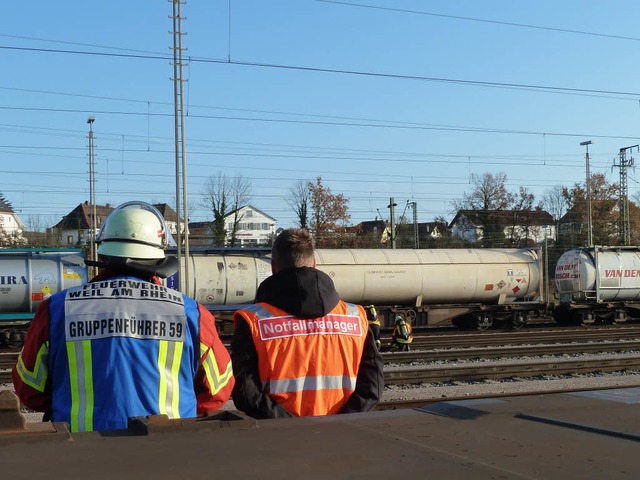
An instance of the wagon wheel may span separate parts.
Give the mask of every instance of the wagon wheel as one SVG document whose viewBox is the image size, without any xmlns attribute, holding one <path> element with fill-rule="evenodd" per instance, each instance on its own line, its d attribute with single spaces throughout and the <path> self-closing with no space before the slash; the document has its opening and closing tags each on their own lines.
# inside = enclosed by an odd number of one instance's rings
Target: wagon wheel
<svg viewBox="0 0 640 480">
<path fill-rule="evenodd" d="M 492 318 L 488 315 L 483 313 L 476 316 L 476 329 L 480 331 L 483 331 L 488 329 L 492 327 L 493 326 L 493 322 Z"/>
<path fill-rule="evenodd" d="M 527 321 L 527 318 L 525 314 L 521 312 L 516 312 L 512 314 L 511 324 L 511 328 L 514 329 L 519 329 L 526 325 Z"/>
</svg>

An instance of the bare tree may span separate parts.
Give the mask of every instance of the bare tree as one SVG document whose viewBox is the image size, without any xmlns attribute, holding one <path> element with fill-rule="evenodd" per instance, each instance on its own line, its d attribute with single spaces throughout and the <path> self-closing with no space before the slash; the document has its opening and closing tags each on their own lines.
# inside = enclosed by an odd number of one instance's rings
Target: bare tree
<svg viewBox="0 0 640 480">
<path fill-rule="evenodd" d="M 315 183 L 309 182 L 308 187 L 310 191 L 310 195 L 312 211 L 311 220 L 311 228 L 315 235 L 318 245 L 323 246 L 328 245 L 330 234 L 337 234 L 340 230 L 339 222 L 344 226 L 350 218 L 348 211 L 348 204 L 349 200 L 342 194 L 332 194 L 330 188 L 323 185 L 321 177 L 318 176 Z"/>
<path fill-rule="evenodd" d="M 526 244 L 533 235 L 536 226 L 532 222 L 532 211 L 542 209 L 542 203 L 535 204 L 535 197 L 527 188 L 521 187 L 515 192 L 509 191 L 506 186 L 507 178 L 505 173 L 492 174 L 486 172 L 482 175 L 472 175 L 473 190 L 469 193 L 465 193 L 462 199 L 453 203 L 457 211 L 464 210 L 470 210 L 482 212 L 483 228 L 482 237 L 484 246 L 514 246 Z"/>
<path fill-rule="evenodd" d="M 481 175 L 472 174 L 471 179 L 473 186 L 471 193 L 464 193 L 462 201 L 453 202 L 456 210 L 464 209 L 473 210 L 507 210 L 514 200 L 514 195 L 506 189 L 507 174 L 501 172 L 495 175 L 488 173 Z"/>
<path fill-rule="evenodd" d="M 27 215 L 25 222 L 25 227 L 26 231 L 31 232 L 40 232 L 44 231 L 44 223 L 40 215 Z"/>
<path fill-rule="evenodd" d="M 511 216 L 511 221 L 507 229 L 508 234 L 507 238 L 511 245 L 516 246 L 525 246 L 528 238 L 535 238 L 539 228 L 530 224 L 526 215 L 534 209 L 534 194 L 529 191 L 526 187 L 520 186 L 517 194 L 512 194 L 512 203 L 508 208 L 514 212 Z M 541 203 L 535 208 L 542 209 Z"/>
<path fill-rule="evenodd" d="M 238 210 L 249 203 L 251 196 L 251 184 L 249 180 L 241 175 L 229 178 L 224 172 L 219 172 L 215 175 L 210 176 L 202 191 L 203 199 L 203 206 L 211 211 L 213 215 L 213 227 L 212 232 L 214 246 L 225 246 L 228 237 L 230 246 L 236 246 L 238 226 L 242 218 Z M 225 220 L 233 212 L 234 215 L 228 232 Z"/>
<path fill-rule="evenodd" d="M 545 191 L 542 198 L 542 202 L 544 209 L 552 215 L 556 221 L 559 221 L 567 211 L 567 201 L 563 193 L 563 187 L 560 185 L 556 185 Z"/>
<path fill-rule="evenodd" d="M 309 187 L 309 182 L 299 179 L 295 183 L 289 190 L 289 196 L 285 199 L 288 205 L 293 209 L 296 214 L 298 224 L 300 228 L 308 229 L 309 219 L 309 210 L 311 198 L 311 195 Z"/>
</svg>

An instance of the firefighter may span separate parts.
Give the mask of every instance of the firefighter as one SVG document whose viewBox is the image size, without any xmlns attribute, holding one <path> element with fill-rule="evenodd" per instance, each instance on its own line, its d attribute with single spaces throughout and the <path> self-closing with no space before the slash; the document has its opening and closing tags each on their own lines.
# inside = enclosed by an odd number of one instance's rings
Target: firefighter
<svg viewBox="0 0 640 480">
<path fill-rule="evenodd" d="M 377 311 L 374 305 L 369 305 L 364 308 L 367 313 L 367 318 L 369 323 L 369 327 L 372 331 L 377 349 L 380 350 L 381 348 L 380 323 L 378 316 Z"/>
<path fill-rule="evenodd" d="M 98 235 L 98 260 L 86 263 L 100 268 L 98 275 L 86 284 L 59 292 L 40 304 L 26 336 L 23 350 L 12 373 L 15 390 L 23 404 L 34 410 L 46 412 L 51 421 L 68 423 L 72 432 L 125 429 L 130 417 L 163 414 L 171 418 L 193 417 L 219 408 L 229 399 L 234 383 L 230 356 L 217 334 L 214 316 L 192 298 L 163 286 L 158 278 L 173 274 L 177 269 L 177 258 L 165 256 L 164 250 L 172 240 L 163 217 L 152 205 L 142 202 L 126 202 L 108 215 Z"/>
<path fill-rule="evenodd" d="M 315 267 L 314 243 L 308 231 L 302 229 L 288 229 L 277 235 L 272 249 L 271 264 L 273 275 L 267 278 L 259 285 L 256 304 L 235 312 L 234 316 L 235 328 L 231 345 L 231 353 L 236 383 L 232 396 L 236 408 L 255 418 L 309 416 L 368 411 L 372 409 L 381 398 L 384 386 L 382 357 L 378 351 L 363 306 L 342 302 L 330 277 Z"/>
<path fill-rule="evenodd" d="M 413 341 L 413 336 L 411 324 L 401 315 L 397 315 L 395 319 L 395 324 L 390 345 L 390 351 L 410 351 L 410 345 Z"/>
</svg>

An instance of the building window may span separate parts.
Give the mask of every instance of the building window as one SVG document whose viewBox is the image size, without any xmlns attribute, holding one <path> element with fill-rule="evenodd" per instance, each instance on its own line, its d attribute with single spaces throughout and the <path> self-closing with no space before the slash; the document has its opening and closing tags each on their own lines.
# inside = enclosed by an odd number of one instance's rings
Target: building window
<svg viewBox="0 0 640 480">
<path fill-rule="evenodd" d="M 72 235 L 68 235 L 67 238 L 67 243 L 68 245 L 72 245 L 74 244 L 73 237 Z"/>
</svg>

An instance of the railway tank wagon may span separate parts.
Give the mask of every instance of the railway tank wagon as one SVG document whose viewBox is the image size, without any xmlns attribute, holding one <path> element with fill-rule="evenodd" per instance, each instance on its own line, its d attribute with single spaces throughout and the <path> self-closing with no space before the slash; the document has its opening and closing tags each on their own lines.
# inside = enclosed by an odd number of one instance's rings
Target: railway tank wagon
<svg viewBox="0 0 640 480">
<path fill-rule="evenodd" d="M 543 280 L 539 249 L 427 249 L 423 250 L 355 249 L 317 249 L 316 254 L 317 267 L 332 278 L 341 297 L 350 303 L 376 304 L 383 326 L 392 326 L 395 314 L 402 313 L 412 320 L 414 326 L 428 327 L 453 323 L 460 327 L 487 328 L 495 323 L 501 326 L 520 326 L 526 323 L 527 317 L 544 309 Z M 85 255 L 82 250 L 66 249 L 0 249 L 0 343 L 19 343 L 39 303 L 49 296 L 62 290 L 88 281 L 88 271 L 84 263 Z M 271 274 L 269 249 L 214 249 L 209 250 L 192 250 L 188 258 L 182 257 L 184 272 L 189 274 L 189 289 L 186 293 L 215 313 L 217 319 L 223 323 L 230 320 L 235 310 L 255 301 L 258 285 Z M 166 279 L 166 286 L 179 290 L 178 275 Z"/>
<path fill-rule="evenodd" d="M 347 301 L 363 304 L 375 303 L 386 317 L 386 326 L 393 325 L 393 313 L 400 312 L 410 317 L 415 326 L 432 326 L 452 322 L 457 326 L 486 328 L 495 323 L 504 323 L 515 326 L 525 325 L 528 315 L 543 309 L 543 271 L 539 249 L 401 249 L 395 250 L 381 249 L 329 250 L 318 249 L 316 253 L 317 267 L 332 278 L 341 297 Z"/>
<path fill-rule="evenodd" d="M 185 273 L 189 270 L 189 291 L 185 293 L 193 298 L 210 310 L 224 312 L 232 311 L 255 301 L 258 287 L 263 280 L 272 274 L 270 262 L 270 249 L 235 249 L 223 248 L 221 249 L 211 249 L 191 250 L 187 260 L 188 265 L 183 264 Z M 177 273 L 166 279 L 166 286 L 181 291 Z M 176 254 L 171 249 L 167 254 Z M 231 320 L 231 315 L 227 314 L 227 319 Z"/>
<path fill-rule="evenodd" d="M 620 323 L 632 319 L 636 320 L 640 318 L 640 246 L 618 247 L 597 246 L 585 248 L 578 248 L 567 251 L 558 260 L 555 271 L 555 280 L 559 298 L 559 304 L 553 311 L 556 322 L 563 324 L 586 324 L 610 322 Z"/>
<path fill-rule="evenodd" d="M 375 304 L 383 318 L 383 326 L 393 325 L 393 315 L 398 312 L 405 314 L 418 326 L 432 326 L 452 321 L 459 326 L 488 327 L 495 322 L 504 322 L 518 326 L 525 324 L 528 315 L 543 307 L 541 257 L 537 249 L 433 249 L 429 250 L 349 249 L 316 249 L 316 266 L 332 278 L 340 295 L 345 301 L 363 304 Z M 190 282 L 188 294 L 213 311 L 228 311 L 254 301 L 259 284 L 271 274 L 269 252 L 245 250 L 234 251 L 192 251 L 189 258 Z M 176 288 L 178 280 L 175 276 L 167 280 L 167 285 Z"/>
<path fill-rule="evenodd" d="M 48 297 L 67 288 L 79 285 L 87 281 L 87 269 L 84 263 L 85 256 L 83 251 L 78 249 L 22 249 L 4 248 L 0 250 L 2 254 L 2 263 L 0 269 L 0 344 L 21 343 L 26 328 L 39 304 Z"/>
</svg>

